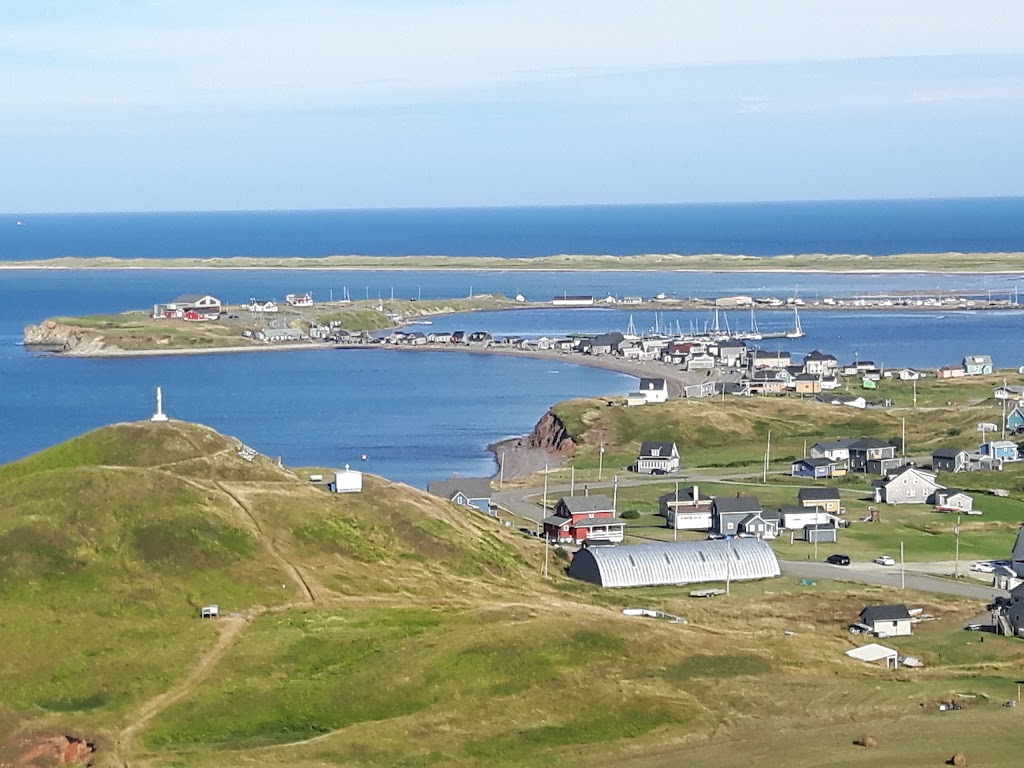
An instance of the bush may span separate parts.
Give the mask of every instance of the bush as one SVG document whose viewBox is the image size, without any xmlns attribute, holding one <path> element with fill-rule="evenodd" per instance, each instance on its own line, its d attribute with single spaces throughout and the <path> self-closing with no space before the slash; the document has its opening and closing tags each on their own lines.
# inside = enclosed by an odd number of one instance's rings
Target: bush
<svg viewBox="0 0 1024 768">
<path fill-rule="evenodd" d="M 640 512 L 631 508 L 630 510 L 626 510 L 619 516 L 623 519 L 631 520 L 640 518 Z"/>
</svg>

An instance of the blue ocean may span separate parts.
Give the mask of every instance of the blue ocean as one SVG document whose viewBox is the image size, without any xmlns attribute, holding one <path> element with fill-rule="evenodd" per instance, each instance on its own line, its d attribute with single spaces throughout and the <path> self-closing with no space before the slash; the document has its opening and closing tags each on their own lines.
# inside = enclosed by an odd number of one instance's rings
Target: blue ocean
<svg viewBox="0 0 1024 768">
<path fill-rule="evenodd" d="M 653 253 L 701 254 L 722 253 L 761 256 L 798 253 L 873 254 L 1024 251 L 1024 198 L 973 198 L 963 199 L 825 201 L 816 202 L 500 208 L 99 214 L 48 214 L 14 213 L 0 215 L 0 261 L 33 260 L 68 256 L 140 258 L 284 257 L 356 254 L 373 256 L 434 255 L 524 258 L 557 254 L 596 254 L 627 255 Z"/>
<path fill-rule="evenodd" d="M 0 435 L 0 463 L 15 459 L 104 424 L 148 417 L 155 386 L 163 385 L 170 415 L 211 425 L 292 466 L 358 464 L 369 471 L 419 486 L 454 474 L 487 475 L 496 469 L 487 444 L 527 432 L 551 404 L 575 396 L 624 394 L 637 384 L 632 377 L 565 363 L 442 353 L 329 350 L 135 359 L 66 359 L 33 356 L 20 346 L 22 327 L 51 316 L 108 313 L 149 306 L 184 292 L 211 292 L 232 303 L 308 290 L 320 301 L 348 294 L 355 300 L 459 297 L 484 293 L 521 294 L 539 301 L 563 294 L 713 297 L 736 293 L 784 297 L 870 296 L 935 292 L 1006 298 L 1019 295 L 1024 275 L 855 274 L 765 273 L 311 270 L 14 270 L 0 270 Z M 491 210 L 0 216 L 0 260 L 14 261 L 67 255 L 145 257 L 258 255 L 305 256 L 345 253 L 535 256 L 549 253 L 738 252 L 762 254 L 801 252 L 1024 251 L 1024 199 L 989 200 Z M 1024 365 L 1024 312 L 838 312 L 820 308 L 802 313 L 806 338 L 762 343 L 802 353 L 818 347 L 845 359 L 873 359 L 887 366 L 935 367 L 977 353 L 991 354 L 1000 368 Z M 531 336 L 627 329 L 700 327 L 712 321 L 708 312 L 551 309 L 434 318 L 434 327 Z M 794 320 L 790 312 L 757 312 L 761 331 L 788 328 Z M 750 313 L 727 313 L 719 321 L 748 328 Z"/>
</svg>

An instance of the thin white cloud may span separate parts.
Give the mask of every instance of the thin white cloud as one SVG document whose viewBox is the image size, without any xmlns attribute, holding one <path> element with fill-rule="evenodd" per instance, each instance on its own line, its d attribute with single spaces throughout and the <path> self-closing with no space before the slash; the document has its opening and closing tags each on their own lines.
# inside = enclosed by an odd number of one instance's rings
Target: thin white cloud
<svg viewBox="0 0 1024 768">
<path fill-rule="evenodd" d="M 126 105 L 297 108 L 321 105 L 348 106 L 428 98 L 597 72 L 619 72 L 748 61 L 837 60 L 870 57 L 992 52 L 1023 53 L 1024 3 L 990 0 L 970 4 L 941 0 L 836 2 L 832 0 L 729 0 L 713 3 L 670 2 L 666 0 L 489 0 L 474 2 L 390 2 L 338 4 L 306 1 L 286 3 L 151 3 L 130 15 L 115 13 L 116 3 L 92 22 L 81 17 L 65 20 L 53 7 L 45 18 L 30 18 L 0 29 L 0 106 L 19 107 Z"/>
</svg>

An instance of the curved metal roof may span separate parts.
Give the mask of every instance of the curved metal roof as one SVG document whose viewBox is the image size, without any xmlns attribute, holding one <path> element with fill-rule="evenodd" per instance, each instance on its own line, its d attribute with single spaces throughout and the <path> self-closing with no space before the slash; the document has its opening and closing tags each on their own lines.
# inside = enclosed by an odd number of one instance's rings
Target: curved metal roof
<svg viewBox="0 0 1024 768">
<path fill-rule="evenodd" d="M 582 549 L 575 554 L 569 570 L 570 575 L 610 588 L 683 584 L 731 580 L 736 581 L 778 577 L 781 573 L 779 563 L 769 543 L 759 539 L 736 539 L 611 546 Z"/>
</svg>

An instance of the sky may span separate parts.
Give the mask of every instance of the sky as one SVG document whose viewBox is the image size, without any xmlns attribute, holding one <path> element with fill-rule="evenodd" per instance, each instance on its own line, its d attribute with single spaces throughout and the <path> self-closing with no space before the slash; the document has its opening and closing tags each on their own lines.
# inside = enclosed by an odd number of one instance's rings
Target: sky
<svg viewBox="0 0 1024 768">
<path fill-rule="evenodd" d="M 715 0 L 216 0 L 0 0 L 0 211 L 23 212 L 430 207 L 1024 195 L 1024 4 L 1016 0 Z"/>
</svg>

